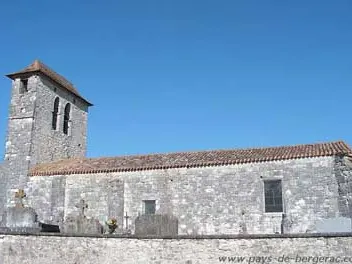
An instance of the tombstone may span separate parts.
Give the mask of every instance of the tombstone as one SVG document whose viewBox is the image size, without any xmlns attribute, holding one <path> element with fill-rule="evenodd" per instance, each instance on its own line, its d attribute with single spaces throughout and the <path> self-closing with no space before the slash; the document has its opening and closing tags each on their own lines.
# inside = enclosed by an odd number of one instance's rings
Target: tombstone
<svg viewBox="0 0 352 264">
<path fill-rule="evenodd" d="M 316 224 L 316 232 L 321 233 L 326 233 L 345 232 L 351 232 L 352 230 L 352 222 L 350 218 L 342 217 L 335 217 L 337 218 L 323 219 L 319 220 Z"/>
<path fill-rule="evenodd" d="M 88 208 L 88 204 L 86 204 L 84 200 L 80 200 L 80 203 L 75 206 L 79 209 L 79 213 L 78 216 L 68 216 L 60 229 L 65 233 L 76 234 L 102 234 L 103 232 L 103 228 L 101 224 L 100 225 L 99 220 L 91 218 L 87 218 L 84 213 L 85 209 Z"/>
<path fill-rule="evenodd" d="M 150 235 L 155 236 L 178 236 L 178 220 L 176 217 L 168 215 L 147 214 L 145 215 L 141 215 L 136 218 L 135 223 L 135 235 L 146 236 Z"/>
<path fill-rule="evenodd" d="M 32 233 L 36 233 L 41 231 L 40 224 L 37 219 L 37 215 L 34 209 L 30 207 L 25 206 L 24 198 L 26 197 L 25 192 L 21 189 L 11 190 L 10 201 L 10 206 L 6 208 L 3 216 L 2 217 L 2 221 L 0 229 L 2 231 L 10 231 Z"/>
</svg>

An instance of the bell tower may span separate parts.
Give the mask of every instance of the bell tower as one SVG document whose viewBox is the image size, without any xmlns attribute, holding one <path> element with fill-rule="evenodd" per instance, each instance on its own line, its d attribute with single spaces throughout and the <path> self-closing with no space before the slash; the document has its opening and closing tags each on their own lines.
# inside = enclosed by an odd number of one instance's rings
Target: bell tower
<svg viewBox="0 0 352 264">
<path fill-rule="evenodd" d="M 20 71 L 6 75 L 12 80 L 12 90 L 8 122 L 8 126 L 4 157 L 7 170 L 7 189 L 20 188 L 24 188 L 27 182 L 27 174 L 31 167 L 36 164 L 51 162 L 57 160 L 86 156 L 86 143 L 88 108 L 93 105 L 82 97 L 73 85 L 63 77 L 38 60 L 35 60 L 32 64 Z"/>
</svg>

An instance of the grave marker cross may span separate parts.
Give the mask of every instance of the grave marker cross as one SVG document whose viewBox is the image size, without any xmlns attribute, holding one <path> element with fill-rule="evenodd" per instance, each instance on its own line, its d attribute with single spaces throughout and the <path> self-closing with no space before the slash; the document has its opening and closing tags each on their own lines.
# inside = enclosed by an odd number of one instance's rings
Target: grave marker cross
<svg viewBox="0 0 352 264">
<path fill-rule="evenodd" d="M 126 229 L 128 229 L 128 219 L 131 217 L 127 215 L 127 212 L 125 212 L 125 216 L 124 216 L 126 223 Z"/>
<path fill-rule="evenodd" d="M 20 189 L 16 191 L 15 194 L 16 207 L 24 207 L 23 200 L 24 197 L 25 199 L 26 195 L 23 189 Z"/>
<path fill-rule="evenodd" d="M 75 206 L 80 210 L 79 214 L 81 217 L 85 217 L 84 212 L 87 207 L 88 209 L 88 204 L 84 201 L 86 200 L 81 199 L 79 203 Z"/>
</svg>

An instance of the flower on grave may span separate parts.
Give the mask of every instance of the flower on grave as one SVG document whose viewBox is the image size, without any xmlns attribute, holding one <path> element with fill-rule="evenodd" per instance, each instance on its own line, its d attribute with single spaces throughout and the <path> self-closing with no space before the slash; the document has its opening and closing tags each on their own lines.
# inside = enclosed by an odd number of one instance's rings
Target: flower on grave
<svg viewBox="0 0 352 264">
<path fill-rule="evenodd" d="M 21 199 L 26 197 L 26 194 L 23 189 L 18 189 L 15 193 L 15 198 L 20 198 Z"/>
<path fill-rule="evenodd" d="M 107 220 L 106 223 L 108 226 L 117 226 L 117 222 L 116 218 L 111 218 Z"/>
<path fill-rule="evenodd" d="M 111 218 L 106 221 L 106 225 L 108 226 L 108 230 L 109 234 L 115 233 L 113 232 L 116 230 L 117 226 L 117 222 L 116 218 Z"/>
</svg>

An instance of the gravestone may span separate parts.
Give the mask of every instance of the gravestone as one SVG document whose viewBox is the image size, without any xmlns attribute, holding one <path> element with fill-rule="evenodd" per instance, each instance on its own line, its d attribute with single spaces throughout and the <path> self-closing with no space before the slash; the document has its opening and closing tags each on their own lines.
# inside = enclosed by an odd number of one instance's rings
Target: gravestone
<svg viewBox="0 0 352 264">
<path fill-rule="evenodd" d="M 337 218 L 323 219 L 318 221 L 316 225 L 316 232 L 321 233 L 326 233 L 345 232 L 351 232 L 352 230 L 352 223 L 350 218 L 342 217 L 335 217 Z"/>
<path fill-rule="evenodd" d="M 125 212 L 125 217 L 124 215 L 125 223 L 125 228 L 120 231 L 122 232 L 119 232 L 123 235 L 127 235 L 128 236 L 132 234 L 132 231 L 129 226 L 129 220 L 131 217 L 127 214 L 129 213 Z"/>
<path fill-rule="evenodd" d="M 103 232 L 103 228 L 101 224 L 100 225 L 99 220 L 92 218 L 87 218 L 84 213 L 85 209 L 88 208 L 88 204 L 86 204 L 84 200 L 80 200 L 79 204 L 75 206 L 79 209 L 79 213 L 78 216 L 68 216 L 60 229 L 65 233 L 76 234 L 102 234 Z"/>
<path fill-rule="evenodd" d="M 145 214 L 147 215 L 141 215 L 136 218 L 135 223 L 135 235 L 146 236 L 150 235 L 155 236 L 178 236 L 178 220 L 176 217 L 169 215 Z"/>
<path fill-rule="evenodd" d="M 10 206 L 6 208 L 3 216 L 2 217 L 2 221 L 0 229 L 2 231 L 11 231 L 31 233 L 36 233 L 41 231 L 40 224 L 37 219 L 37 215 L 34 209 L 30 207 L 25 206 L 25 202 L 24 199 L 26 196 L 25 192 L 21 189 L 10 190 Z"/>
</svg>

